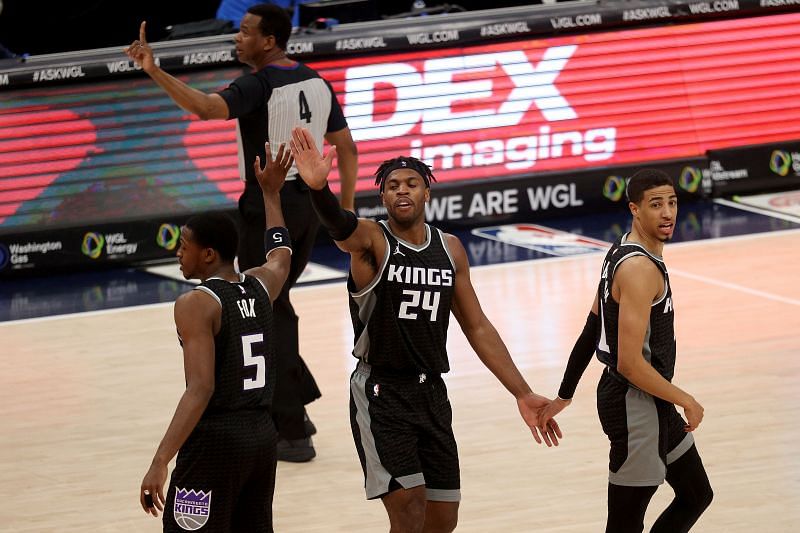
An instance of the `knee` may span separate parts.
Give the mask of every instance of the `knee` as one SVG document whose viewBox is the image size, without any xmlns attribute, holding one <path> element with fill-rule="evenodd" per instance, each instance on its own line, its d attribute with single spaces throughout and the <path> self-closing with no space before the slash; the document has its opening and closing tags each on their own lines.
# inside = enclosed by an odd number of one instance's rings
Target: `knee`
<svg viewBox="0 0 800 533">
<path fill-rule="evenodd" d="M 709 484 L 698 496 L 695 503 L 699 512 L 703 512 L 707 508 L 709 507 L 713 499 L 714 495 L 713 490 Z"/>
<path fill-rule="evenodd" d="M 425 533 L 451 533 L 457 528 L 458 516 L 456 512 L 452 516 L 448 516 L 444 518 L 437 524 L 435 528 L 429 529 L 426 523 Z"/>
<path fill-rule="evenodd" d="M 424 529 L 426 508 L 425 499 L 413 498 L 409 498 L 400 505 L 396 506 L 389 514 L 390 522 L 390 533 L 422 533 Z"/>
</svg>

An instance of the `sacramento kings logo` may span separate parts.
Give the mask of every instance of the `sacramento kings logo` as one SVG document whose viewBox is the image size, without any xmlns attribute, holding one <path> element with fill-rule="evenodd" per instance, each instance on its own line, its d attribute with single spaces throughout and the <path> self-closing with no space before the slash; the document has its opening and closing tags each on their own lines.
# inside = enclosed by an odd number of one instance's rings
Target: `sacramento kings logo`
<svg viewBox="0 0 800 533">
<path fill-rule="evenodd" d="M 175 521 L 182 529 L 191 531 L 196 530 L 204 526 L 208 520 L 210 515 L 211 490 L 209 492 L 181 489 L 176 487 L 175 499 L 173 508 Z"/>
</svg>

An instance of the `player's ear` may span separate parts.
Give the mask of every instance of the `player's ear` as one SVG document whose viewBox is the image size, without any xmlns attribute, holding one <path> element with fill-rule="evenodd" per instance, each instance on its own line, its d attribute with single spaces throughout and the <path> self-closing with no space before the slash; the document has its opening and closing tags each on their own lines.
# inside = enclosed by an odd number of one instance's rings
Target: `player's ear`
<svg viewBox="0 0 800 533">
<path fill-rule="evenodd" d="M 637 204 L 631 201 L 628 205 L 631 213 L 634 217 L 638 215 L 638 212 L 639 208 Z"/>
</svg>

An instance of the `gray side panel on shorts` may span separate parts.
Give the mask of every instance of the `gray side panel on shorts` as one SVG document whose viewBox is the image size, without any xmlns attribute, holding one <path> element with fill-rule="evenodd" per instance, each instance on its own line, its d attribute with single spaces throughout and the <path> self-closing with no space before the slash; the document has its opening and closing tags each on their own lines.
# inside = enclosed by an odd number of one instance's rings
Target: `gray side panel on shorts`
<svg viewBox="0 0 800 533">
<path fill-rule="evenodd" d="M 626 460 L 617 472 L 609 472 L 609 482 L 616 485 L 627 486 L 650 486 L 663 484 L 665 478 L 666 468 L 659 454 L 659 423 L 657 410 L 653 397 L 649 394 L 633 387 L 629 387 L 626 396 L 626 410 L 628 433 L 628 452 Z"/>
<path fill-rule="evenodd" d="M 681 457 L 684 453 L 688 451 L 694 443 L 693 435 L 688 431 L 683 440 L 673 449 L 668 452 L 666 457 L 666 461 L 667 465 L 672 463 Z"/>
<path fill-rule="evenodd" d="M 369 372 L 362 372 L 359 367 L 359 371 L 354 372 L 350 385 L 353 398 L 357 409 L 356 420 L 359 429 L 365 457 L 366 481 L 366 498 L 374 498 L 388 492 L 391 475 L 382 465 L 376 448 L 375 440 L 370 428 L 371 422 L 368 400 L 364 388 Z"/>
</svg>

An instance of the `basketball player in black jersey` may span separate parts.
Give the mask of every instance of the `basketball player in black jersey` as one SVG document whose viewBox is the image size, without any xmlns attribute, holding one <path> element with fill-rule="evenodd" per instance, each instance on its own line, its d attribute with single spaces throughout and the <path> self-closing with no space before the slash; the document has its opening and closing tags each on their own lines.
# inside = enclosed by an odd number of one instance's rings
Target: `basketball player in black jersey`
<svg viewBox="0 0 800 533">
<path fill-rule="evenodd" d="M 237 229 L 231 219 L 220 212 L 193 216 L 182 229 L 177 254 L 183 275 L 188 279 L 200 279 L 202 284 L 176 299 L 174 314 L 177 331 L 183 350 L 186 388 L 141 485 L 140 502 L 145 512 L 155 515 L 162 510 L 164 531 L 202 530 L 220 532 L 241 531 L 272 532 L 272 499 L 275 481 L 277 433 L 269 413 L 276 378 L 271 304 L 285 282 L 290 266 L 291 246 L 281 211 L 279 192 L 292 162 L 288 147 L 281 146 L 274 162 L 267 148 L 265 169 L 256 159 L 256 177 L 261 183 L 268 230 L 265 234 L 266 262 L 239 275 L 233 267 Z M 178 456 L 166 497 L 163 492 L 168 463 L 178 452 Z"/>
<path fill-rule="evenodd" d="M 672 179 L 662 171 L 645 169 L 633 174 L 626 187 L 633 221 L 631 231 L 618 239 L 608 252 L 603 263 L 600 283 L 585 327 L 570 355 L 558 396 L 545 410 L 539 422 L 543 424 L 570 404 L 579 380 L 595 352 L 605 368 L 597 389 L 597 406 L 601 424 L 610 441 L 607 533 L 642 532 L 646 508 L 657 488 L 665 479 L 675 491 L 675 498 L 653 525 L 651 532 L 675 533 L 688 531 L 711 502 L 713 493 L 691 434 L 703 420 L 703 407 L 690 395 L 672 383 L 676 351 L 673 299 L 667 270 L 662 257 L 663 245 L 672 237 L 677 213 L 677 200 Z M 686 422 L 677 411 L 675 405 L 683 408 Z"/>
<path fill-rule="evenodd" d="M 413 157 L 400 157 L 383 162 L 376 174 L 388 220 L 379 222 L 359 218 L 339 206 L 326 183 L 335 152 L 335 146 L 323 159 L 308 131 L 298 128 L 293 132 L 292 151 L 301 175 L 311 189 L 312 202 L 326 228 L 341 250 L 351 253 L 351 264 L 348 285 L 355 340 L 353 353 L 359 361 L 351 379 L 351 426 L 365 477 L 366 497 L 382 499 L 388 514 L 392 532 L 450 532 L 456 527 L 460 492 L 460 475 L 456 444 L 451 427 L 452 415 L 442 375 L 450 369 L 445 344 L 451 310 L 480 359 L 516 398 L 518 409 L 537 442 L 557 444 L 561 434 L 553 420 L 539 435 L 538 413 L 550 400 L 533 393 L 519 372 L 498 333 L 483 312 L 471 283 L 466 252 L 458 239 L 424 223 L 424 205 L 429 198 L 432 175 L 428 166 Z"/>
<path fill-rule="evenodd" d="M 312 69 L 286 57 L 285 51 L 292 28 L 291 21 L 281 6 L 258 4 L 249 7 L 240 24 L 240 31 L 235 37 L 238 60 L 254 70 L 234 80 L 229 87 L 215 94 L 207 94 L 191 88 L 159 68 L 146 41 L 144 22 L 140 29 L 140 36 L 125 51 L 179 106 L 203 119 L 237 119 L 240 166 L 245 186 L 239 201 L 239 232 L 238 263 L 241 271 L 261 264 L 264 221 L 260 187 L 251 172 L 250 163 L 258 156 L 264 158 L 263 146 L 266 141 L 275 146 L 290 141 L 292 128 L 300 124 L 311 130 L 318 147 L 322 148 L 323 138 L 338 147 L 342 206 L 352 211 L 357 170 L 357 151 L 338 101 L 329 84 Z M 316 455 L 309 435 L 316 430 L 307 420 L 304 406 L 320 396 L 315 380 L 299 354 L 298 319 L 290 300 L 289 293 L 309 261 L 320 224 L 310 204 L 308 191 L 292 167 L 281 194 L 283 212 L 293 241 L 294 249 L 288 281 L 274 304 L 279 376 L 272 415 L 280 434 L 279 459 L 297 462 L 308 461 Z"/>
</svg>

